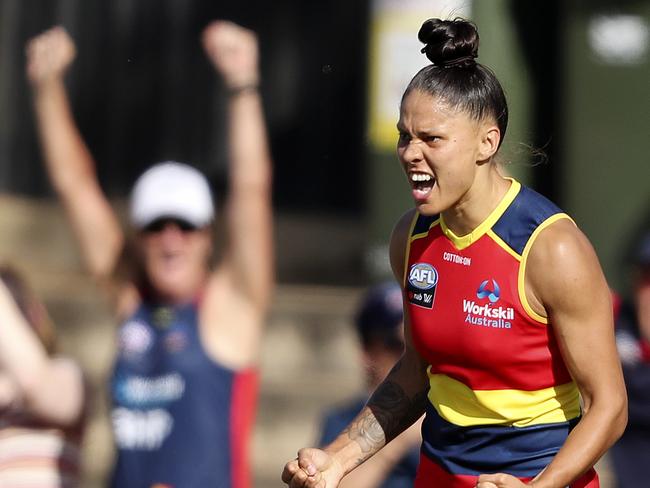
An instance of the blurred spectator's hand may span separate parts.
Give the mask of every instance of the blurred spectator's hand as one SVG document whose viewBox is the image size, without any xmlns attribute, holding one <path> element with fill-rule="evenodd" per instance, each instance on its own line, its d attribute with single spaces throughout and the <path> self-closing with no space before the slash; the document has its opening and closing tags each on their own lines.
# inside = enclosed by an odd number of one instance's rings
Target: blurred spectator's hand
<svg viewBox="0 0 650 488">
<path fill-rule="evenodd" d="M 56 78 L 60 78 L 75 58 L 76 54 L 76 48 L 74 42 L 65 29 L 60 26 L 56 26 L 31 39 L 27 44 L 26 49 L 27 62 L 26 67 L 26 72 L 28 80 L 33 84 L 40 84 Z"/>
<path fill-rule="evenodd" d="M 223 77 L 228 88 L 232 90 L 257 86 L 259 82 L 258 63 L 258 49 L 256 35 L 251 31 L 229 21 L 214 21 L 203 30 L 203 47 L 209 59 L 216 69 Z"/>
</svg>

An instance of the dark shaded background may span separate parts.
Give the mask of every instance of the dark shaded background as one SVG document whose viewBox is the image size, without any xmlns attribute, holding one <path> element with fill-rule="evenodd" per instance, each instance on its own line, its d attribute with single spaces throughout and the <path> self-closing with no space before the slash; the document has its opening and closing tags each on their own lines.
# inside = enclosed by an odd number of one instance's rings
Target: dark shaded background
<svg viewBox="0 0 650 488">
<path fill-rule="evenodd" d="M 223 90 L 200 46 L 200 32 L 210 20 L 220 18 L 232 20 L 256 31 L 260 39 L 264 99 L 276 164 L 275 197 L 278 206 L 359 212 L 363 198 L 358 189 L 363 154 L 365 65 L 367 1 L 340 1 L 308 2 L 295 0 L 228 2 L 142 0 L 94 1 L 0 0 L 2 54 L 11 57 L 11 63 L 2 62 L 3 129 L 0 133 L 1 189 L 39 196 L 50 192 L 42 171 L 24 74 L 23 46 L 28 38 L 57 23 L 63 24 L 77 42 L 78 56 L 67 77 L 74 112 L 83 135 L 96 158 L 100 179 L 109 196 L 124 196 L 141 170 L 156 161 L 170 159 L 185 161 L 204 169 L 217 189 L 223 185 L 225 167 Z"/>
<path fill-rule="evenodd" d="M 368 71 L 372 0 L 293 0 L 222 2 L 203 0 L 0 0 L 0 191 L 31 197 L 45 197 L 51 194 L 43 172 L 24 73 L 24 45 L 28 39 L 58 22 L 67 28 L 78 44 L 78 56 L 67 77 L 74 112 L 82 133 L 96 159 L 101 184 L 111 199 L 123 200 L 136 176 L 146 167 L 159 160 L 178 159 L 203 169 L 220 196 L 225 192 L 224 91 L 200 47 L 200 32 L 211 19 L 230 19 L 256 31 L 260 41 L 263 84 L 262 89 L 275 167 L 274 198 L 280 238 L 278 259 L 280 280 L 361 284 L 387 271 L 367 256 L 385 253 L 380 244 L 387 241 L 392 224 L 411 202 L 395 168 L 392 173 L 380 168 L 395 165 L 394 153 L 374 153 L 367 138 Z M 593 242 L 614 285 L 622 286 L 623 278 L 619 265 L 629 245 L 619 242 L 638 228 L 650 202 L 649 169 L 644 143 L 648 126 L 648 55 L 635 65 L 605 64 L 594 55 L 587 39 L 592 20 L 613 15 L 635 15 L 650 22 L 649 0 L 579 0 L 535 2 L 508 0 L 470 2 L 481 36 L 481 62 L 506 68 L 496 74 L 516 89 L 525 81 L 528 100 L 510 99 L 513 108 L 527 106 L 524 135 L 512 124 L 506 145 L 528 145 L 534 149 L 520 156 L 515 174 L 567 210 Z M 530 160 L 546 162 L 522 169 Z M 511 40 L 502 30 L 513 29 Z"/>
</svg>

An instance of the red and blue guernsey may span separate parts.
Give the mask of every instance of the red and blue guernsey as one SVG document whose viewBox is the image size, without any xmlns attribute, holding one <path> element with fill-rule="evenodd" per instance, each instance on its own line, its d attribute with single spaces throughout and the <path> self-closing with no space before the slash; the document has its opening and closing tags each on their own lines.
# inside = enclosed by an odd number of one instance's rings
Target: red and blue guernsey
<svg viewBox="0 0 650 488">
<path fill-rule="evenodd" d="M 479 474 L 505 472 L 526 481 L 536 477 L 551 461 L 581 416 L 579 392 L 565 365 L 551 327 L 545 318 L 536 313 L 526 300 L 524 281 L 527 257 L 536 238 L 543 229 L 560 219 L 570 218 L 544 197 L 512 180 L 510 188 L 496 209 L 470 234 L 458 238 L 446 225 L 442 217 L 416 215 L 412 224 L 406 259 L 405 289 L 414 343 L 419 353 L 429 364 L 427 371 L 430 385 L 426 416 L 422 429 L 423 441 L 416 487 L 457 488 L 474 488 Z M 592 469 L 571 487 L 598 487 L 597 474 Z"/>
<path fill-rule="evenodd" d="M 253 418 L 257 378 L 253 371 L 236 372 L 222 366 L 208 357 L 201 344 L 198 332 L 198 308 L 195 304 L 173 307 L 162 307 L 142 304 L 134 315 L 121 326 L 118 339 L 118 354 L 111 384 L 113 405 L 112 416 L 117 455 L 112 484 L 116 488 L 250 488 L 247 461 L 247 441 Z"/>
</svg>

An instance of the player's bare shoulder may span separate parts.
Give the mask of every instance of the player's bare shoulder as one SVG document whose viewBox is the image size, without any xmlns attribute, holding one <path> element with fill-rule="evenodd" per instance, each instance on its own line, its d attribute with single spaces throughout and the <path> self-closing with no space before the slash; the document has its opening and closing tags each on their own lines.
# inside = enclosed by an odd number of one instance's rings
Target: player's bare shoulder
<svg viewBox="0 0 650 488">
<path fill-rule="evenodd" d="M 585 293 L 593 289 L 608 289 L 595 251 L 585 234 L 569 219 L 560 219 L 547 227 L 542 231 L 532 245 L 527 261 L 526 272 L 527 281 L 532 287 L 534 294 L 547 309 L 567 300 L 576 300 L 576 290 L 583 290 Z"/>
<path fill-rule="evenodd" d="M 556 221 L 543 230 L 536 239 L 531 247 L 528 259 L 528 265 L 531 272 L 541 268 L 547 270 L 554 269 L 561 272 L 556 266 L 561 265 L 578 265 L 583 258 L 595 257 L 595 253 L 588 239 L 572 220 L 565 218 Z"/>
</svg>

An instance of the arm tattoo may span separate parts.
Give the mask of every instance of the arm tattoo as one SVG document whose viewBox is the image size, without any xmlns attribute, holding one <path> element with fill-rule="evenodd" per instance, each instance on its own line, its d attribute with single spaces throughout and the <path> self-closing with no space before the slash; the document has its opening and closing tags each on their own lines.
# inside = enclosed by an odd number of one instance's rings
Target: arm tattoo
<svg viewBox="0 0 650 488">
<path fill-rule="evenodd" d="M 367 407 L 360 416 L 356 418 L 344 432 L 348 437 L 359 445 L 364 456 L 356 461 L 360 464 L 407 428 L 424 413 L 427 400 L 428 387 L 417 393 L 411 399 L 400 385 L 394 381 L 386 379 L 377 389 L 367 403 Z M 395 365 L 392 372 L 398 371 L 401 367 L 401 361 Z"/>
</svg>

